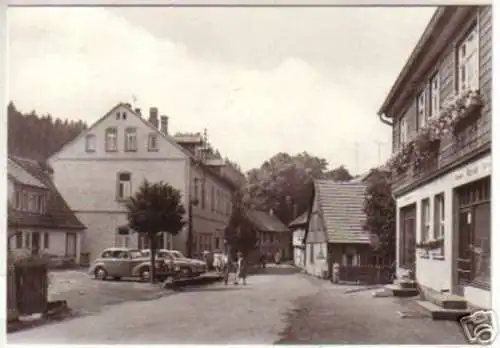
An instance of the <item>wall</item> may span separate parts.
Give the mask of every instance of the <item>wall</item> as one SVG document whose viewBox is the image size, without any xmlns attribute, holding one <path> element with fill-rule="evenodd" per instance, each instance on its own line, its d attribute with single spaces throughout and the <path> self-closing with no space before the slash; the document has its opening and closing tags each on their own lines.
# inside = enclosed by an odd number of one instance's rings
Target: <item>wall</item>
<svg viewBox="0 0 500 348">
<path fill-rule="evenodd" d="M 416 275 L 418 282 L 425 286 L 429 287 L 438 291 L 447 290 L 451 291 L 454 267 L 453 254 L 453 219 L 449 218 L 453 216 L 453 190 L 457 187 L 478 180 L 491 174 L 491 155 L 487 155 L 467 165 L 461 167 L 397 199 L 398 218 L 397 227 L 397 233 L 400 234 L 399 215 L 399 209 L 413 203 L 417 203 L 416 234 L 416 240 L 421 241 L 421 199 L 430 198 L 431 209 L 430 207 L 431 234 L 434 227 L 433 221 L 434 217 L 434 196 L 444 192 L 445 202 L 445 221 L 444 244 L 444 259 L 424 259 L 417 255 L 417 266 Z M 398 269 L 399 276 L 401 276 L 403 271 Z"/>
<path fill-rule="evenodd" d="M 191 166 L 191 184 L 192 196 L 198 200 L 198 204 L 193 207 L 193 242 L 195 243 L 193 251 L 196 251 L 198 242 L 199 234 L 212 235 L 210 249 L 212 250 L 217 248 L 216 241 L 219 240 L 219 248 L 223 247 L 224 233 L 229 221 L 232 211 L 232 190 L 230 186 L 212 174 L 201 168 L 195 166 Z M 205 203 L 202 202 L 202 184 L 203 180 L 205 187 Z M 197 193 L 194 192 L 195 188 L 195 178 L 197 181 Z M 211 194 L 215 193 L 213 200 Z M 220 192 L 219 197 L 216 191 Z"/>
<path fill-rule="evenodd" d="M 327 243 L 310 243 L 306 244 L 305 254 L 306 260 L 306 266 L 305 268 L 307 273 L 317 277 L 322 277 L 328 271 L 327 254 Z M 312 254 L 315 261 L 311 262 L 311 252 Z"/>
</svg>

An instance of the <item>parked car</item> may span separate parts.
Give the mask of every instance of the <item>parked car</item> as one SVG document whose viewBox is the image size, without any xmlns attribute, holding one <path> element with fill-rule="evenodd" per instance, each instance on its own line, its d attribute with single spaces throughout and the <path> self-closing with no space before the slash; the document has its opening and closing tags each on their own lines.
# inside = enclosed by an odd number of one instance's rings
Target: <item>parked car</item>
<svg viewBox="0 0 500 348">
<path fill-rule="evenodd" d="M 204 273 L 206 273 L 207 269 L 206 263 L 200 260 L 192 259 L 186 257 L 180 252 L 176 250 L 158 249 L 156 255 L 156 257 L 166 263 L 174 265 L 176 271 L 176 275 L 181 276 L 192 277 L 196 277 Z M 146 249 L 141 251 L 145 256 L 150 257 L 150 249 Z"/>
<path fill-rule="evenodd" d="M 146 257 L 138 249 L 124 248 L 106 248 L 93 263 L 90 267 L 88 272 L 97 279 L 104 280 L 110 277 L 118 280 L 124 277 L 140 278 L 141 280 L 146 281 L 150 280 L 151 265 L 150 260 Z M 175 267 L 160 260 L 155 264 L 156 275 L 158 280 L 162 281 L 175 274 Z"/>
</svg>

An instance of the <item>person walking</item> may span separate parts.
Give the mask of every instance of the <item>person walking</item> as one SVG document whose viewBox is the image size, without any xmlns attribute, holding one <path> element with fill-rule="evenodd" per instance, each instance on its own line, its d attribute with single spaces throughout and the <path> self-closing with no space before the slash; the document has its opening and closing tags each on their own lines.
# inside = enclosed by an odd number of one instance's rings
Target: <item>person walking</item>
<svg viewBox="0 0 500 348">
<path fill-rule="evenodd" d="M 234 285 L 238 285 L 241 278 L 243 285 L 246 285 L 247 271 L 247 262 L 242 252 L 238 252 L 237 267 L 236 279 L 235 280 Z"/>
<path fill-rule="evenodd" d="M 230 262 L 230 258 L 227 252 L 227 251 L 221 255 L 219 260 L 220 262 L 220 267 L 222 271 L 224 283 L 226 285 L 228 285 L 230 270 L 230 266 L 231 266 Z"/>
</svg>

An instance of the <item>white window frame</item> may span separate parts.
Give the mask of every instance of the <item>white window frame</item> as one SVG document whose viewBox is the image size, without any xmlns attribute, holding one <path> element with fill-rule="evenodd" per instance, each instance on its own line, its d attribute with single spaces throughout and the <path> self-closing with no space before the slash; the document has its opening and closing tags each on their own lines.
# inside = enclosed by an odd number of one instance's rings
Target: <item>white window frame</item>
<svg viewBox="0 0 500 348">
<path fill-rule="evenodd" d="M 431 215 L 430 213 L 431 209 L 430 200 L 427 198 L 421 201 L 421 241 L 424 242 L 429 241 L 431 236 Z"/>
<path fill-rule="evenodd" d="M 132 194 L 132 188 L 131 173 L 129 172 L 119 172 L 117 175 L 117 190 L 116 197 L 117 195 L 117 200 L 125 200 L 129 198 Z M 128 180 L 122 178 L 122 175 L 128 175 Z"/>
<path fill-rule="evenodd" d="M 441 107 L 440 92 L 440 78 L 439 71 L 431 78 L 429 87 L 430 91 L 430 113 L 429 118 L 438 118 Z"/>
<path fill-rule="evenodd" d="M 399 131 L 399 140 L 400 146 L 403 146 L 408 140 L 408 123 L 406 118 L 404 117 L 402 118 L 401 118 L 399 126 L 400 127 Z"/>
<path fill-rule="evenodd" d="M 133 152 L 137 151 L 137 129 L 132 127 L 130 127 L 125 129 L 125 151 L 128 152 Z"/>
<path fill-rule="evenodd" d="M 95 152 L 96 150 L 96 136 L 93 134 L 87 134 L 85 138 L 85 148 L 86 152 Z"/>
<path fill-rule="evenodd" d="M 417 100 L 417 114 L 419 126 L 419 128 L 425 127 L 427 123 L 428 118 L 427 105 L 426 89 L 425 89 L 418 95 Z"/>
<path fill-rule="evenodd" d="M 479 90 L 479 43 L 478 26 L 475 24 L 460 43 L 457 48 L 458 49 L 457 54 L 458 67 L 457 71 L 458 75 L 458 94 L 471 90 Z"/>
<path fill-rule="evenodd" d="M 158 135 L 154 133 L 150 133 L 148 136 L 148 151 L 158 151 L 159 147 L 158 146 Z"/>
<path fill-rule="evenodd" d="M 442 193 L 435 196 L 435 206 L 436 212 L 438 212 L 435 225 L 436 230 L 434 233 L 434 237 L 437 239 L 444 238 L 445 230 L 445 221 L 446 217 L 445 208 L 446 207 L 445 202 L 444 194 Z"/>
<path fill-rule="evenodd" d="M 105 134 L 105 148 L 106 152 L 115 152 L 118 150 L 117 145 L 117 139 L 118 135 L 117 128 L 111 127 L 106 129 Z"/>
</svg>

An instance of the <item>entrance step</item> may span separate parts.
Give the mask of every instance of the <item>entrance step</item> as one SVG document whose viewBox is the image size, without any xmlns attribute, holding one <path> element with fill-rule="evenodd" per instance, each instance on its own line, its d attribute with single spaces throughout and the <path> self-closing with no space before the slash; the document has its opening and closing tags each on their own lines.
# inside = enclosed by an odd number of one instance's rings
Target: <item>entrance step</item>
<svg viewBox="0 0 500 348">
<path fill-rule="evenodd" d="M 468 308 L 462 309 L 454 309 L 444 308 L 429 301 L 417 300 L 416 303 L 425 310 L 431 315 L 432 319 L 437 320 L 448 320 L 457 321 L 461 318 L 465 316 L 470 315 L 472 311 Z"/>
<path fill-rule="evenodd" d="M 428 301 L 429 301 L 438 306 L 444 309 L 466 310 L 468 307 L 467 301 L 463 297 L 451 294 L 439 293 L 429 293 L 427 297 Z"/>
<path fill-rule="evenodd" d="M 410 289 L 415 289 L 417 288 L 417 284 L 416 281 L 412 280 L 400 279 L 396 279 L 394 282 L 395 285 L 399 285 L 401 288 Z"/>
<path fill-rule="evenodd" d="M 385 286 L 385 290 L 386 289 L 392 292 L 392 294 L 396 297 L 411 297 L 416 296 L 420 293 L 419 292 L 417 288 L 406 288 L 402 287 L 398 284 L 389 284 Z"/>
</svg>

